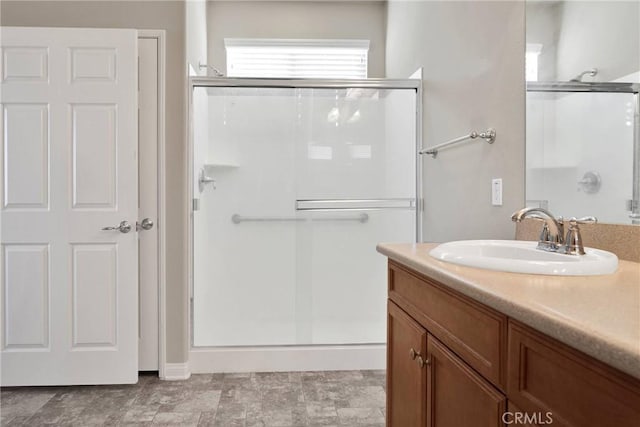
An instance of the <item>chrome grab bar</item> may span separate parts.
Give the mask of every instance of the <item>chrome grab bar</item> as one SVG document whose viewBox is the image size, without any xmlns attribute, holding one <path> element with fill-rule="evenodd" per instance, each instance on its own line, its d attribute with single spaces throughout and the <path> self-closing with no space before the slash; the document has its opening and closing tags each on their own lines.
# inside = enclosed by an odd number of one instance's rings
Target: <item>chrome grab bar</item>
<svg viewBox="0 0 640 427">
<path fill-rule="evenodd" d="M 232 214 L 231 221 L 235 224 L 239 224 L 243 222 L 298 222 L 310 220 L 311 221 L 356 221 L 362 223 L 366 223 L 369 219 L 369 214 L 363 213 L 356 216 L 350 217 L 338 217 L 316 218 L 283 217 L 256 217 L 244 216 L 237 214 Z"/>
<path fill-rule="evenodd" d="M 479 132 L 473 131 L 467 135 L 462 136 L 443 143 L 439 144 L 427 149 L 420 150 L 417 154 L 428 154 L 432 156 L 432 158 L 436 158 L 438 151 L 442 149 L 463 141 L 470 139 L 474 139 L 479 138 L 484 139 L 487 143 L 491 144 L 495 141 L 496 133 L 495 129 L 489 128 L 484 132 Z"/>
<path fill-rule="evenodd" d="M 416 199 L 412 198 L 388 198 L 386 199 L 300 199 L 296 200 L 295 209 L 298 211 L 364 211 L 394 209 L 416 209 Z"/>
</svg>

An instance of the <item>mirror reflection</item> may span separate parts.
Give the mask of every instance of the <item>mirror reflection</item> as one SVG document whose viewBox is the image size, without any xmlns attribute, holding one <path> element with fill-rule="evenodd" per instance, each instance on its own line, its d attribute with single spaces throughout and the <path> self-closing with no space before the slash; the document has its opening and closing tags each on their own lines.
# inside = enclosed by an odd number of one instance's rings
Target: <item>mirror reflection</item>
<svg viewBox="0 0 640 427">
<path fill-rule="evenodd" d="M 526 8 L 527 17 L 526 72 L 526 123 L 526 193 L 527 205 L 544 207 L 559 215 L 567 217 L 597 216 L 600 222 L 640 224 L 640 123 L 638 115 L 640 110 L 638 91 L 640 84 L 640 2 L 528 1 Z"/>
</svg>

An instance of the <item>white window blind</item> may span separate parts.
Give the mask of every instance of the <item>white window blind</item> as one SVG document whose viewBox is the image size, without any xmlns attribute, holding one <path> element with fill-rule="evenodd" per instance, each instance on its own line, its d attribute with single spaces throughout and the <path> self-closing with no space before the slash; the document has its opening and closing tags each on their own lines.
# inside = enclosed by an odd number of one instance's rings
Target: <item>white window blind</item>
<svg viewBox="0 0 640 427">
<path fill-rule="evenodd" d="M 538 76 L 539 66 L 538 61 L 542 48 L 542 44 L 533 44 L 527 43 L 526 47 L 525 58 L 525 77 L 526 81 L 538 81 Z"/>
<path fill-rule="evenodd" d="M 291 39 L 232 39 L 226 38 L 225 43 L 227 62 L 227 76 L 232 77 L 296 78 L 367 78 L 367 71 L 369 40 L 321 40 Z"/>
</svg>

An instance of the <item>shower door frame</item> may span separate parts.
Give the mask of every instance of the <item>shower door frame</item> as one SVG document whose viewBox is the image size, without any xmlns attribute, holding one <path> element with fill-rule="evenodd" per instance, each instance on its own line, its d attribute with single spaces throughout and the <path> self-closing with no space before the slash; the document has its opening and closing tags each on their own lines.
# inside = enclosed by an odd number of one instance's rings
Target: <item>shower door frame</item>
<svg viewBox="0 0 640 427">
<path fill-rule="evenodd" d="M 194 111 L 193 94 L 196 87 L 230 88 L 346 89 L 353 88 L 389 90 L 414 90 L 416 94 L 415 160 L 416 172 L 416 200 L 415 204 L 416 218 L 416 242 L 422 242 L 424 201 L 422 194 L 422 162 L 418 152 L 423 149 L 422 142 L 422 101 L 423 91 L 421 79 L 306 79 L 190 77 L 188 85 L 188 128 L 187 151 L 187 254 L 188 276 L 188 339 L 189 371 L 193 373 L 258 371 L 268 371 L 368 369 L 384 369 L 386 357 L 386 343 L 364 344 L 323 344 L 248 346 L 194 346 L 193 335 L 194 324 L 193 307 L 194 290 L 193 223 L 194 200 L 193 177 L 193 115 Z M 247 352 L 246 362 L 236 360 L 240 352 Z M 334 351 L 340 352 L 339 358 L 331 357 Z"/>
</svg>

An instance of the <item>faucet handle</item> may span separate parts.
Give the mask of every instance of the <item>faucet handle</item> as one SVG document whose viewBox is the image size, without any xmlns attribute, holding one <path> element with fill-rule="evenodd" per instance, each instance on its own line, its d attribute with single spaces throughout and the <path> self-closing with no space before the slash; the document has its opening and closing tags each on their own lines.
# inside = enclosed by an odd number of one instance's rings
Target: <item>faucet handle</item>
<svg viewBox="0 0 640 427">
<path fill-rule="evenodd" d="M 590 216 L 579 218 L 572 217 L 568 221 L 570 225 L 565 238 L 565 245 L 562 251 L 566 254 L 577 255 L 575 254 L 584 255 L 585 253 L 581 234 L 578 224 L 592 224 L 597 223 L 597 218 Z"/>
<path fill-rule="evenodd" d="M 577 218 L 573 217 L 569 219 L 569 222 L 571 226 L 575 226 L 578 224 L 594 224 L 598 222 L 597 218 L 593 216 L 585 216 L 587 217 Z"/>
</svg>

